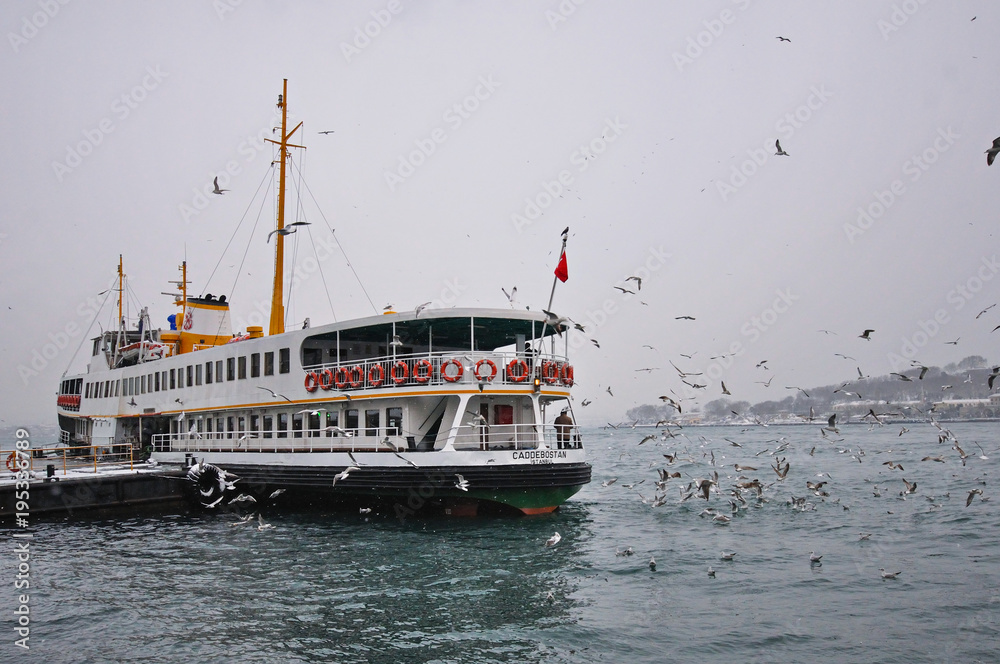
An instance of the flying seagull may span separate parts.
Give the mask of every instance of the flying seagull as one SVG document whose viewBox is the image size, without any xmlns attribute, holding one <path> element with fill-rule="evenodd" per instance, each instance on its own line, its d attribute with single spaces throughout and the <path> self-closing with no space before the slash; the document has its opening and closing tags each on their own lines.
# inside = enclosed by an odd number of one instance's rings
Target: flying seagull
<svg viewBox="0 0 1000 664">
<path fill-rule="evenodd" d="M 553 536 L 546 540 L 543 546 L 550 547 L 555 546 L 561 539 L 561 535 L 556 531 Z"/>
<path fill-rule="evenodd" d="M 281 398 L 287 401 L 291 402 L 291 400 L 286 396 L 282 394 L 277 393 L 269 388 L 262 386 L 258 386 L 259 389 L 262 389 L 267 391 L 271 394 L 273 398 Z"/>
<path fill-rule="evenodd" d="M 1000 136 L 994 140 L 991 148 L 986 151 L 987 157 L 987 162 L 988 166 L 992 164 L 998 152 L 1000 152 Z"/>
<path fill-rule="evenodd" d="M 415 308 L 415 318 L 419 316 L 422 311 L 428 306 L 432 304 L 432 302 L 426 302 L 419 305 Z"/>
<path fill-rule="evenodd" d="M 861 335 L 858 337 L 866 340 L 870 340 L 870 334 L 874 332 L 876 330 L 870 329 L 865 329 Z"/>
<path fill-rule="evenodd" d="M 457 479 L 455 483 L 455 487 L 463 491 L 468 491 L 469 482 L 460 474 L 455 474 Z"/>
<path fill-rule="evenodd" d="M 777 151 L 775 154 L 778 156 L 789 156 L 789 154 L 781 148 L 780 143 L 780 139 L 775 141 L 777 142 L 775 144 Z"/>
<path fill-rule="evenodd" d="M 625 281 L 636 281 L 637 285 L 637 289 L 641 291 L 641 286 L 642 278 L 635 276 L 630 276 L 625 279 Z"/>
<path fill-rule="evenodd" d="M 287 224 L 283 229 L 272 231 L 268 234 L 267 241 L 269 243 L 271 236 L 277 234 L 281 236 L 286 236 L 295 233 L 298 229 L 294 227 L 307 225 L 311 225 L 311 222 L 295 222 Z"/>
<path fill-rule="evenodd" d="M 319 131 L 318 134 L 321 134 L 326 135 L 331 133 L 335 133 L 335 131 L 333 130 L 326 130 L 324 131 Z"/>
<path fill-rule="evenodd" d="M 218 177 L 215 177 L 213 182 L 214 186 L 213 194 L 221 195 L 225 192 L 230 190 L 227 189 L 220 189 L 218 181 Z M 992 157 L 990 157 L 989 161 L 992 162 Z M 995 144 L 996 147 L 996 141 Z"/>
<path fill-rule="evenodd" d="M 790 42 L 791 40 L 787 38 L 781 36 L 777 36 L 776 38 L 784 42 Z"/>
</svg>

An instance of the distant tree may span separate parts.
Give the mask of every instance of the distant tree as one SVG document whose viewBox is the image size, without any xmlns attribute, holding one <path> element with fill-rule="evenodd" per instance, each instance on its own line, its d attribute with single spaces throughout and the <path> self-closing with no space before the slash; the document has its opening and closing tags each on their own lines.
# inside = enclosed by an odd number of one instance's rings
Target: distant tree
<svg viewBox="0 0 1000 664">
<path fill-rule="evenodd" d="M 966 370 L 984 367 L 988 364 L 986 358 L 978 355 L 972 355 L 966 357 L 958 363 L 958 370 Z"/>
</svg>

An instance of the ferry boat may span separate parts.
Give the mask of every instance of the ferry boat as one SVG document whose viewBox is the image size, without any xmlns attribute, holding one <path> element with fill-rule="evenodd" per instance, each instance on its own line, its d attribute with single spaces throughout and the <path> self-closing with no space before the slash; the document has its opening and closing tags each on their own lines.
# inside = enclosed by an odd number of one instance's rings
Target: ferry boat
<svg viewBox="0 0 1000 664">
<path fill-rule="evenodd" d="M 278 102 L 282 114 L 279 165 L 274 281 L 268 335 L 259 325 L 234 336 L 226 296 L 188 296 L 187 263 L 182 264 L 171 329 L 153 329 L 144 308 L 136 330 L 107 330 L 94 339 L 86 372 L 62 377 L 57 403 L 62 439 L 69 444 L 145 450 L 156 463 L 189 467 L 195 497 L 204 507 L 222 507 L 245 492 L 261 502 L 282 488 L 281 501 L 375 504 L 403 515 L 430 508 L 453 514 L 474 514 L 483 507 L 512 508 L 528 515 L 553 511 L 591 480 L 591 470 L 572 411 L 571 392 L 575 381 L 563 319 L 541 311 L 481 308 L 417 309 L 288 331 L 284 330 L 283 280 L 285 167 L 294 130 L 287 132 L 287 80 Z M 120 259 L 117 277 L 121 296 L 123 271 Z"/>
</svg>

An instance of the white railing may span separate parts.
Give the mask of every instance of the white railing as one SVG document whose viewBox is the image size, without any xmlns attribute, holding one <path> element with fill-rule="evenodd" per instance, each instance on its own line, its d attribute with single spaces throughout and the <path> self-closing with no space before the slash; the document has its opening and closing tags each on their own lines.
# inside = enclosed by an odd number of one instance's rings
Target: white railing
<svg viewBox="0 0 1000 664">
<path fill-rule="evenodd" d="M 415 436 L 385 435 L 385 429 L 362 429 L 348 430 L 349 435 L 324 429 L 308 429 L 283 432 L 280 438 L 276 432 L 195 432 L 153 435 L 153 449 L 158 452 L 346 452 L 378 452 L 433 451 L 428 445 L 416 442 Z M 552 425 L 513 424 L 509 425 L 464 425 L 457 428 L 453 444 L 454 450 L 517 450 L 536 449 L 542 444 L 551 449 L 571 449 L 583 447 L 578 429 L 575 425 Z M 440 432 L 437 437 L 443 446 L 449 437 L 446 432 Z"/>
<path fill-rule="evenodd" d="M 572 386 L 575 372 L 565 356 L 543 354 L 536 357 L 519 353 L 458 352 L 442 352 L 388 356 L 349 362 L 316 364 L 305 366 L 305 384 L 309 391 L 325 390 L 348 391 L 422 385 L 531 385 L 535 377 L 539 378 L 543 386 Z"/>
</svg>

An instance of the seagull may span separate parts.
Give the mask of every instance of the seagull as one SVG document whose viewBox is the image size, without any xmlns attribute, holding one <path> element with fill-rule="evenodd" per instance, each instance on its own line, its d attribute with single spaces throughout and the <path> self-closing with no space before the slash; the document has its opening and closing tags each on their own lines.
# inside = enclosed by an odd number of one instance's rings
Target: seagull
<svg viewBox="0 0 1000 664">
<path fill-rule="evenodd" d="M 871 340 L 869 335 L 875 331 L 874 329 L 865 329 L 861 335 L 858 337 L 867 340 Z"/>
<path fill-rule="evenodd" d="M 987 384 L 988 382 L 988 388 L 992 390 L 994 381 L 999 374 L 1000 376 L 1000 366 L 992 368 L 992 373 L 988 377 Z"/>
<path fill-rule="evenodd" d="M 230 190 L 227 189 L 220 189 L 218 181 L 218 177 L 215 177 L 213 182 L 214 186 L 213 194 L 221 195 L 225 192 Z M 992 161 L 992 156 L 989 160 Z"/>
<path fill-rule="evenodd" d="M 613 397 L 614 396 L 610 386 L 605 390 L 609 393 L 609 395 Z"/>
<path fill-rule="evenodd" d="M 651 557 L 649 562 L 648 564 L 649 568 L 651 571 L 655 571 L 656 567 L 655 557 Z"/>
<path fill-rule="evenodd" d="M 917 482 L 910 483 L 903 478 L 903 481 L 906 488 L 903 492 L 899 494 L 903 496 L 914 493 L 917 487 Z"/>
<path fill-rule="evenodd" d="M 258 512 L 258 520 L 259 524 L 258 527 L 258 531 L 262 531 L 275 528 L 272 524 L 267 523 L 263 521 L 262 515 Z"/>
<path fill-rule="evenodd" d="M 589 406 L 592 401 L 588 399 L 584 399 L 581 403 L 581 406 L 584 407 Z"/>
<path fill-rule="evenodd" d="M 722 551 L 721 555 L 721 559 L 725 561 L 733 561 L 736 554 L 737 556 L 736 552 L 730 552 Z"/>
<path fill-rule="evenodd" d="M 896 579 L 901 572 L 900 571 L 894 572 L 888 572 L 883 568 L 879 568 L 879 570 L 883 579 Z"/>
<path fill-rule="evenodd" d="M 781 36 L 777 36 L 776 38 L 784 42 L 790 42 L 791 40 L 787 38 Z"/>
<path fill-rule="evenodd" d="M 675 317 L 675 320 L 696 320 L 696 318 L 692 316 L 688 315 L 681 315 L 683 316 L 679 316 Z"/>
<path fill-rule="evenodd" d="M 993 162 L 998 152 L 1000 152 L 1000 136 L 993 141 L 991 148 L 986 151 L 987 157 L 987 163 L 989 167 Z"/>
<path fill-rule="evenodd" d="M 256 386 L 259 388 L 267 391 L 271 394 L 273 398 L 281 398 L 290 402 L 293 401 L 286 396 L 282 394 L 277 393 L 269 388 L 262 386 Z"/>
<path fill-rule="evenodd" d="M 284 236 L 297 232 L 297 226 L 311 225 L 311 222 L 294 222 L 286 225 L 284 228 L 272 231 L 268 235 L 267 240 L 268 244 L 271 237 L 276 234 Z"/>
<path fill-rule="evenodd" d="M 981 496 L 983 492 L 979 487 L 975 489 L 971 490 L 967 498 L 966 503 L 966 507 L 969 507 L 971 504 L 975 495 L 979 494 Z"/>
<path fill-rule="evenodd" d="M 731 395 L 731 393 L 727 388 L 725 385 L 724 381 L 719 381 L 721 382 L 722 394 L 725 395 Z"/>
<path fill-rule="evenodd" d="M 331 133 L 335 133 L 335 130 L 327 130 L 323 131 L 319 131 L 318 134 L 320 134 L 327 135 Z"/>
<path fill-rule="evenodd" d="M 468 491 L 469 482 L 460 474 L 456 474 L 457 481 L 455 483 L 455 487 L 463 491 Z"/>
<path fill-rule="evenodd" d="M 873 533 L 859 533 L 859 541 L 868 541 Z"/>
<path fill-rule="evenodd" d="M 389 345 L 393 347 L 398 347 L 403 345 L 403 343 L 400 338 L 399 335 L 393 335 L 392 341 L 391 341 Z"/>
<path fill-rule="evenodd" d="M 995 303 L 984 309 L 977 314 L 976 319 L 978 319 L 981 315 L 985 313 L 994 307 L 998 305 Z"/>
<path fill-rule="evenodd" d="M 414 311 L 415 311 L 415 318 L 418 317 L 421 312 L 428 306 L 433 303 L 429 301 L 421 304 L 416 307 Z"/>
<path fill-rule="evenodd" d="M 512 308 L 514 306 L 517 292 L 517 286 L 513 286 L 509 294 L 502 286 L 501 290 L 507 298 Z"/>
<path fill-rule="evenodd" d="M 707 571 L 708 576 L 712 578 L 715 578 L 716 574 L 715 570 L 710 566 L 709 567 Z"/>
<path fill-rule="evenodd" d="M 559 543 L 561 539 L 561 535 L 556 531 L 553 536 L 546 540 L 544 544 L 545 547 L 550 547 L 554 546 Z"/>
<path fill-rule="evenodd" d="M 821 564 L 821 558 L 824 556 L 820 555 L 816 555 L 815 552 L 810 552 L 810 563 L 813 564 Z"/>
<path fill-rule="evenodd" d="M 131 399 L 130 400 L 129 405 L 133 407 L 135 407 L 137 404 L 134 399 L 134 397 Z"/>
<path fill-rule="evenodd" d="M 616 286 L 614 286 L 614 288 L 620 290 L 623 294 L 627 293 L 632 294 L 636 294 L 636 293 L 628 289 L 622 287 Z"/>
<path fill-rule="evenodd" d="M 836 412 L 828 418 L 828 426 L 823 429 L 835 433 L 840 433 L 838 428 L 836 426 Z"/>
<path fill-rule="evenodd" d="M 602 482 L 602 487 L 607 487 L 613 484 L 617 481 L 618 477 L 614 477 L 609 480 Z"/>
<path fill-rule="evenodd" d="M 327 432 L 333 432 L 337 433 L 346 437 L 353 437 L 353 432 L 344 429 L 336 425 L 331 425 L 324 428 L 323 430 Z"/>
<path fill-rule="evenodd" d="M 641 286 L 642 278 L 640 277 L 634 276 L 630 276 L 625 279 L 625 281 L 636 281 L 637 285 L 637 290 L 641 291 Z"/>
<path fill-rule="evenodd" d="M 777 151 L 775 154 L 778 156 L 791 156 L 787 152 L 782 149 L 780 145 L 780 138 L 775 144 Z"/>
<path fill-rule="evenodd" d="M 359 470 L 358 466 L 349 466 L 343 471 L 335 476 L 333 482 L 331 486 L 335 486 L 338 480 L 346 480 L 348 477 L 351 471 Z"/>
<path fill-rule="evenodd" d="M 272 500 L 274 499 L 286 491 L 284 488 L 279 488 L 274 491 L 269 495 L 268 500 Z"/>
</svg>

